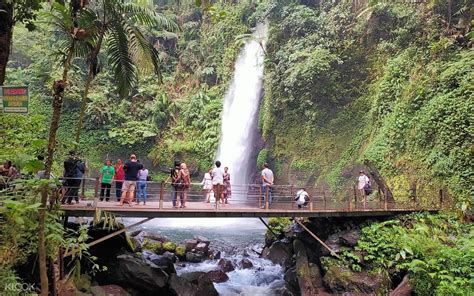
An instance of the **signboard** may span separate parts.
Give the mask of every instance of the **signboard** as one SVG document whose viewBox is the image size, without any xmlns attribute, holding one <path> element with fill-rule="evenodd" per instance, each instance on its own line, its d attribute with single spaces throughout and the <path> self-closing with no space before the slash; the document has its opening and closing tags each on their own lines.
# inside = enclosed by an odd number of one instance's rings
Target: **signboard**
<svg viewBox="0 0 474 296">
<path fill-rule="evenodd" d="M 0 97 L 3 102 L 2 104 L 4 113 L 28 113 L 29 93 L 27 86 L 4 86 L 0 88 Z"/>
</svg>

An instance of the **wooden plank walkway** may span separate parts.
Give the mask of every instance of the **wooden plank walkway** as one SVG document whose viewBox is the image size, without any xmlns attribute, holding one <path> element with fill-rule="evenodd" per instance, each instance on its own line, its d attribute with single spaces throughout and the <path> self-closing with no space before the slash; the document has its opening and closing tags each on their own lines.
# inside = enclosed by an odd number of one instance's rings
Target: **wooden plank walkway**
<svg viewBox="0 0 474 296">
<path fill-rule="evenodd" d="M 422 210 L 433 212 L 438 211 L 435 208 L 431 209 L 401 208 L 393 207 L 386 209 L 380 208 L 378 203 L 369 203 L 367 209 L 363 209 L 361 205 L 350 210 L 341 208 L 326 209 L 315 207 L 311 211 L 309 207 L 299 209 L 288 203 L 282 204 L 274 204 L 268 209 L 263 209 L 247 204 L 236 204 L 220 205 L 217 210 L 213 204 L 201 202 L 188 202 L 186 208 L 173 208 L 171 202 L 164 202 L 162 210 L 159 206 L 159 202 L 149 201 L 146 206 L 142 205 L 137 205 L 129 206 L 126 204 L 120 207 L 116 201 L 104 202 L 97 202 L 97 209 L 109 212 L 114 214 L 118 217 L 153 218 L 173 218 L 180 217 L 184 218 L 203 217 L 296 217 L 348 217 L 389 216 L 399 214 L 405 214 Z M 91 203 L 82 200 L 80 204 L 72 205 L 63 205 L 61 208 L 67 216 L 78 217 L 89 217 L 94 216 L 96 210 L 93 206 L 87 205 Z"/>
</svg>

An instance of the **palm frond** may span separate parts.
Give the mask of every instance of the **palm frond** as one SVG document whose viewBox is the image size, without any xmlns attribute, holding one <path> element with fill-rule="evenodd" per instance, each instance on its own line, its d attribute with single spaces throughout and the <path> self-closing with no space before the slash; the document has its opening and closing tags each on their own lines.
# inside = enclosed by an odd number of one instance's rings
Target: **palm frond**
<svg viewBox="0 0 474 296">
<path fill-rule="evenodd" d="M 165 29 L 169 31 L 178 31 L 179 27 L 175 21 L 169 18 L 163 14 L 152 10 L 135 5 L 132 3 L 126 3 L 119 6 L 118 9 L 119 13 L 129 22 L 134 24 L 143 25 L 150 27 L 155 27 L 159 29 Z"/>
<path fill-rule="evenodd" d="M 138 28 L 134 26 L 125 26 L 129 37 L 129 48 L 131 56 L 135 63 L 144 74 L 150 74 L 152 70 L 158 77 L 161 83 L 160 59 L 158 51 L 154 47 L 146 38 Z"/>
<path fill-rule="evenodd" d="M 123 27 L 123 23 L 118 22 L 117 20 L 110 21 L 110 30 L 108 31 L 107 46 L 107 54 L 110 66 L 113 69 L 114 75 L 117 81 L 117 86 L 120 96 L 125 97 L 129 94 L 132 87 L 136 85 L 137 79 L 136 68 L 130 55 L 129 56 L 129 51 L 127 33 Z"/>
</svg>

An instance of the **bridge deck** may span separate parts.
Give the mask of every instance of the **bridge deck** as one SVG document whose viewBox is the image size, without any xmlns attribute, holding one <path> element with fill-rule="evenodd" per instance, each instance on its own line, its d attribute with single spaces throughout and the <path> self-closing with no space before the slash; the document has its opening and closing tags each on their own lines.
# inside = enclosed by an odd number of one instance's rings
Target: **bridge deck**
<svg viewBox="0 0 474 296">
<path fill-rule="evenodd" d="M 114 214 L 118 217 L 145 217 L 149 218 L 180 217 L 184 218 L 187 217 L 338 217 L 345 216 L 349 217 L 376 216 L 388 216 L 398 214 L 404 214 L 412 212 L 421 211 L 422 209 L 412 208 L 390 207 L 388 209 L 380 208 L 378 203 L 369 203 L 365 210 L 360 204 L 349 210 L 348 208 L 336 208 L 326 209 L 314 207 L 312 211 L 309 207 L 299 209 L 289 204 L 274 204 L 268 209 L 262 209 L 251 205 L 235 204 L 219 205 L 218 209 L 212 204 L 201 202 L 188 202 L 186 208 L 173 208 L 171 202 L 164 202 L 163 206 L 160 210 L 159 202 L 148 202 L 146 206 L 142 205 L 134 205 L 130 207 L 126 204 L 120 207 L 116 201 L 112 202 L 97 202 L 97 209 L 107 211 Z M 60 207 L 68 216 L 85 217 L 93 216 L 96 209 L 84 201 L 76 205 L 64 205 Z M 438 209 L 423 209 L 425 211 L 435 211 Z"/>
</svg>

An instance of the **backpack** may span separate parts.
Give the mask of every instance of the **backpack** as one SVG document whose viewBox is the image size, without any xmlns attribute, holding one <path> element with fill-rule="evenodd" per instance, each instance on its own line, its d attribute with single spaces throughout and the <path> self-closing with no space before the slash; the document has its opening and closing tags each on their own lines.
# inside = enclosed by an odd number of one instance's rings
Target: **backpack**
<svg viewBox="0 0 474 296">
<path fill-rule="evenodd" d="M 365 194 L 368 195 L 372 193 L 372 190 L 370 181 L 366 183 L 363 189 L 364 189 Z"/>
</svg>

